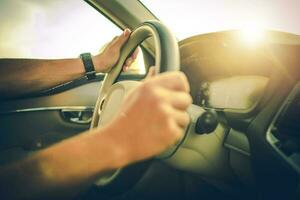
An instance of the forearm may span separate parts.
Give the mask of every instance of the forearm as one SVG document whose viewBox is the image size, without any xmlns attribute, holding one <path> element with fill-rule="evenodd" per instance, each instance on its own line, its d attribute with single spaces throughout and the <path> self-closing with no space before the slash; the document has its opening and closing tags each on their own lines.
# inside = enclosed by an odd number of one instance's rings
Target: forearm
<svg viewBox="0 0 300 200">
<path fill-rule="evenodd" d="M 50 88 L 59 84 L 67 82 L 83 76 L 85 72 L 84 67 L 82 61 L 78 58 L 73 59 L 62 59 L 54 60 L 32 59 L 0 59 L 0 98 L 6 98 L 13 97 Z M 93 62 L 96 62 L 95 58 Z"/>
<path fill-rule="evenodd" d="M 118 145 L 108 133 L 111 131 L 104 128 L 99 133 L 99 129 L 88 133 L 83 133 L 80 135 L 62 142 L 38 153 L 30 158 L 21 162 L 0 170 L 0 194 L 6 194 L 6 199 L 41 197 L 45 196 L 60 197 L 67 194 L 71 196 L 79 192 L 84 188 L 92 184 L 101 173 L 120 167 L 126 162 L 126 157 L 123 150 L 120 150 Z"/>
<path fill-rule="evenodd" d="M 0 99 L 10 98 L 50 88 L 75 79 L 84 75 L 85 71 L 81 59 L 76 58 L 74 59 L 44 60 L 42 59 L 0 59 Z M 127 29 L 119 36 L 110 41 L 100 53 L 92 57 L 93 63 L 96 71 L 104 73 L 110 71 L 111 68 L 114 67 L 118 60 L 120 55 L 120 51 L 122 47 L 127 41 L 130 35 L 130 30 Z M 125 62 L 124 69 L 127 69 L 132 63 L 136 59 L 138 51 L 136 50 Z"/>
</svg>

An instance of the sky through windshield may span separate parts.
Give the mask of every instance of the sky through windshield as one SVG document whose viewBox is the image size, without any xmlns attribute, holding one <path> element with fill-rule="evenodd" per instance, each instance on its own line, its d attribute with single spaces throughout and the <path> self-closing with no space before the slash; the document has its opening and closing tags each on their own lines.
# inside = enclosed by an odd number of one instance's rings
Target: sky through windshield
<svg viewBox="0 0 300 200">
<path fill-rule="evenodd" d="M 224 30 L 252 28 L 268 29 L 294 33 L 300 35 L 300 16 L 299 12 L 300 4 L 300 0 L 175 0 L 142 0 L 142 3 L 147 7 L 175 33 L 180 40 L 190 36 L 202 33 L 206 33 L 220 31 Z"/>
</svg>

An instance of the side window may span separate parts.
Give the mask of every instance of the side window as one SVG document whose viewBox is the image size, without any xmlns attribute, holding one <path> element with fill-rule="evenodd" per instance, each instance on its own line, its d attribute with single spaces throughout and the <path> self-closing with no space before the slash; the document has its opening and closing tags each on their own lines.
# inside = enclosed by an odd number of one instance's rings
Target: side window
<svg viewBox="0 0 300 200">
<path fill-rule="evenodd" d="M 99 13 L 93 8 L 83 1 L 65 0 L 64 1 L 58 0 L 30 0 L 22 1 L 2 0 L 0 3 L 0 22 L 1 26 L 0 37 L 0 58 L 45 58 L 49 59 L 78 57 L 81 52 L 90 52 L 93 54 L 97 54 L 101 48 L 115 36 L 123 32 L 110 21 Z M 138 58 L 128 73 L 144 73 L 144 66 L 142 54 L 141 52 Z"/>
</svg>

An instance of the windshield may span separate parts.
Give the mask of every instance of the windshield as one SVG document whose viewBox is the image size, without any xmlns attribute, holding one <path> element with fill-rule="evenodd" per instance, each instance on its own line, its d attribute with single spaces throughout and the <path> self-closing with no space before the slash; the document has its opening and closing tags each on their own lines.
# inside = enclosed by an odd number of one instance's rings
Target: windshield
<svg viewBox="0 0 300 200">
<path fill-rule="evenodd" d="M 180 40 L 197 34 L 215 32 L 224 30 L 239 29 L 267 29 L 293 33 L 300 35 L 300 23 L 299 16 L 300 0 L 180 0 L 142 0 L 142 2 L 146 7 L 172 30 Z"/>
</svg>

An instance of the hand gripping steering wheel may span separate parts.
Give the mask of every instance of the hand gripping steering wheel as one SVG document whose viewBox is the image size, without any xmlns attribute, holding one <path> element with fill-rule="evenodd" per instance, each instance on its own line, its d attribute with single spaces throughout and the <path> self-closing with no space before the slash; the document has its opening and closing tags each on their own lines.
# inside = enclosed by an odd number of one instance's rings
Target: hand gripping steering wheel
<svg viewBox="0 0 300 200">
<path fill-rule="evenodd" d="M 129 81 L 115 82 L 122 71 L 122 67 L 126 59 L 137 47 L 140 44 L 149 37 L 153 37 L 155 48 L 155 66 L 157 67 L 156 72 L 161 73 L 168 71 L 178 71 L 180 66 L 180 61 L 178 44 L 177 40 L 167 27 L 158 21 L 147 21 L 142 24 L 132 32 L 127 42 L 121 50 L 120 57 L 115 67 L 108 73 L 106 75 L 100 89 L 99 95 L 97 100 L 91 125 L 91 129 L 97 127 L 102 126 L 111 120 L 115 116 L 118 114 L 122 101 L 131 89 L 134 88 L 141 83 L 137 81 Z M 125 168 L 115 170 L 100 177 L 95 184 L 101 188 L 113 188 L 114 191 L 122 191 L 129 187 L 130 181 L 123 179 L 131 173 L 130 171 L 141 171 L 140 168 L 130 166 Z M 169 156 L 177 149 L 174 147 L 164 153 L 164 156 Z M 136 166 L 141 164 L 135 164 Z"/>
</svg>

